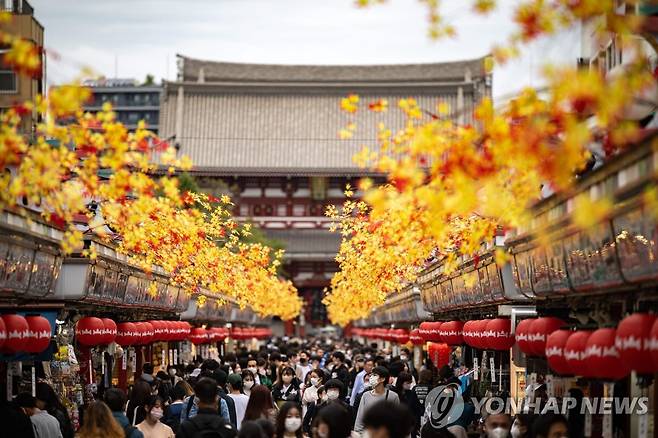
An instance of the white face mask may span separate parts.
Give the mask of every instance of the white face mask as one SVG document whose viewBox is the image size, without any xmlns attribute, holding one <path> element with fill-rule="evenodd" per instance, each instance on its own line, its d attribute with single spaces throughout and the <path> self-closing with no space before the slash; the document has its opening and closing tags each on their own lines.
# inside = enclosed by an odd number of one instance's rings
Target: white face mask
<svg viewBox="0 0 658 438">
<path fill-rule="evenodd" d="M 402 355 L 401 357 L 400 355 L 400 359 L 401 361 L 405 361 L 407 360 L 407 356 L 406 355 Z"/>
<path fill-rule="evenodd" d="M 327 396 L 329 400 L 334 400 L 338 398 L 339 396 L 339 391 L 337 390 L 328 390 L 327 392 Z"/>
<path fill-rule="evenodd" d="M 312 378 L 310 379 L 311 385 L 316 386 L 320 383 L 320 379 L 318 378 Z"/>
<path fill-rule="evenodd" d="M 411 388 L 411 383 L 404 383 L 403 385 L 403 389 L 406 390 L 410 390 Z"/>
<path fill-rule="evenodd" d="M 370 386 L 375 387 L 379 382 L 379 377 L 375 375 L 371 375 L 369 379 L 369 382 Z"/>
<path fill-rule="evenodd" d="M 169 371 L 169 375 L 173 377 L 176 376 L 176 370 L 174 369 L 170 369 Z"/>
<path fill-rule="evenodd" d="M 502 427 L 498 427 L 494 429 L 487 432 L 487 437 L 490 438 L 507 438 L 509 433 L 508 430 Z"/>
<path fill-rule="evenodd" d="M 152 408 L 150 412 L 151 416 L 157 420 L 158 420 L 163 417 L 163 410 L 160 408 Z"/>
<path fill-rule="evenodd" d="M 258 373 L 258 369 L 255 367 L 249 367 L 248 370 L 252 372 L 254 375 Z"/>
<path fill-rule="evenodd" d="M 248 390 L 249 390 L 253 387 L 254 383 L 254 381 L 245 381 L 244 384 L 244 388 Z"/>
<path fill-rule="evenodd" d="M 510 433 L 512 437 L 513 438 L 520 438 L 522 437 L 522 433 L 519 426 L 516 423 L 512 425 L 512 427 Z"/>
<path fill-rule="evenodd" d="M 302 422 L 301 418 L 295 417 L 285 418 L 285 427 L 286 431 L 292 433 L 298 431 L 301 426 Z"/>
</svg>

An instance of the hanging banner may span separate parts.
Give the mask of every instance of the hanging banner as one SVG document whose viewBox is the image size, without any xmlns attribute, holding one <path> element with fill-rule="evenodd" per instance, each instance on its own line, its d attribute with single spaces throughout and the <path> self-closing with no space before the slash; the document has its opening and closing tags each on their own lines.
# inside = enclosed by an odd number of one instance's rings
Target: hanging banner
<svg viewBox="0 0 658 438">
<path fill-rule="evenodd" d="M 496 383 L 496 370 L 494 358 L 495 357 L 491 356 L 489 361 L 490 363 L 490 369 L 491 379 L 491 383 Z"/>
<path fill-rule="evenodd" d="M 35 397 L 36 397 L 36 363 L 32 366 L 31 373 L 31 382 L 32 396 Z"/>
<path fill-rule="evenodd" d="M 124 348 L 122 355 L 121 369 L 124 370 L 128 369 L 127 368 L 127 352 Z"/>
<path fill-rule="evenodd" d="M 473 360 L 474 364 L 473 366 L 474 368 L 474 372 L 473 377 L 474 375 L 474 380 L 477 381 L 479 380 L 479 371 L 478 358 L 476 357 L 475 356 Z"/>
</svg>

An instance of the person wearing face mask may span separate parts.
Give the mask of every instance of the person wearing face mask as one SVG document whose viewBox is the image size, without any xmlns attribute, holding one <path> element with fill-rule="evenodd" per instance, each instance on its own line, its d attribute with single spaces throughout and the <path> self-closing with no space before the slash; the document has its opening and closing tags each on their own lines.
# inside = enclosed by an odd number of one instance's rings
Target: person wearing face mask
<svg viewBox="0 0 658 438">
<path fill-rule="evenodd" d="M 325 383 L 325 387 L 329 403 L 340 404 L 350 412 L 352 411 L 348 403 L 344 401 L 343 395 L 345 390 L 345 388 L 340 380 L 336 379 L 330 379 Z"/>
<path fill-rule="evenodd" d="M 137 425 L 137 429 L 142 432 L 145 438 L 174 438 L 174 433 L 171 428 L 160 421 L 164 414 L 162 399 L 152 394 L 147 400 L 144 407 L 145 417 L 143 421 Z"/>
<path fill-rule="evenodd" d="M 299 360 L 296 366 L 296 375 L 299 381 L 305 381 L 306 375 L 313 369 L 309 362 L 309 357 L 307 351 L 301 351 L 299 354 Z"/>
<path fill-rule="evenodd" d="M 306 412 L 303 417 L 303 424 L 302 426 L 303 432 L 310 436 L 311 432 L 311 426 L 318 412 L 328 404 L 328 397 L 324 386 L 319 386 L 317 389 L 317 400 L 313 402 L 309 403 Z"/>
<path fill-rule="evenodd" d="M 242 393 L 242 377 L 237 374 L 229 374 L 227 382 L 228 382 L 229 396 L 233 399 L 235 407 L 236 413 L 237 428 L 240 429 L 246 410 L 247 405 L 249 400 L 248 396 Z"/>
<path fill-rule="evenodd" d="M 172 401 L 166 408 L 164 418 L 160 421 L 172 428 L 175 434 L 178 430 L 180 425 L 180 415 L 184 405 L 183 401 L 186 397 L 186 393 L 183 380 L 174 386 L 170 393 L 170 397 Z"/>
<path fill-rule="evenodd" d="M 420 423 L 419 420 L 423 413 L 422 407 L 415 393 L 412 389 L 412 378 L 411 374 L 402 371 L 398 376 L 394 389 L 400 399 L 400 403 L 408 407 L 414 418 L 414 425 L 415 423 L 414 431 L 418 431 L 420 427 Z"/>
<path fill-rule="evenodd" d="M 303 438 L 301 411 L 300 407 L 297 403 L 289 402 L 285 402 L 282 406 L 277 417 L 275 432 L 275 436 L 278 438 Z"/>
<path fill-rule="evenodd" d="M 346 438 L 351 436 L 350 413 L 342 406 L 338 404 L 332 404 L 325 407 L 318 413 L 313 422 L 311 430 L 313 438 Z"/>
<path fill-rule="evenodd" d="M 355 406 L 359 406 L 356 403 L 357 396 L 362 393 L 368 383 L 367 381 L 366 374 L 369 378 L 369 376 L 372 371 L 374 367 L 374 360 L 371 358 L 366 358 L 363 363 L 363 368 L 355 377 L 353 388 L 352 387 L 350 398 L 350 405 L 354 407 Z"/>
<path fill-rule="evenodd" d="M 305 387 L 302 398 L 302 404 L 303 414 L 305 416 L 308 404 L 318 401 L 317 388 L 323 385 L 324 381 L 324 373 L 320 370 L 313 370 L 307 375 L 310 376 L 308 386 Z"/>
<path fill-rule="evenodd" d="M 256 384 L 254 374 L 248 369 L 242 371 L 242 391 L 245 395 L 249 396 L 251 392 L 251 388 Z"/>
<path fill-rule="evenodd" d="M 483 431 L 487 438 L 508 438 L 512 422 L 509 414 L 505 413 L 489 414 L 485 413 Z"/>
<path fill-rule="evenodd" d="M 529 414 L 517 414 L 512 425 L 510 432 L 511 438 L 528 438 L 530 434 L 535 417 L 535 415 Z"/>
<path fill-rule="evenodd" d="M 395 404 L 399 404 L 399 397 L 395 392 L 385 388 L 389 378 L 389 372 L 384 366 L 378 366 L 373 369 L 370 378 L 370 384 L 372 387 L 371 391 L 364 392 L 360 401 L 357 412 L 354 428 L 355 431 L 360 433 L 364 431 L 364 426 L 363 419 L 366 412 L 379 401 L 387 401 Z"/>
<path fill-rule="evenodd" d="M 167 368 L 167 373 L 172 381 L 172 385 L 174 386 L 179 383 L 182 379 L 178 374 L 178 371 L 176 367 L 170 364 Z"/>
<path fill-rule="evenodd" d="M 267 360 L 263 357 L 259 357 L 256 362 L 257 362 L 257 371 L 255 374 L 255 376 L 260 383 L 258 383 L 266 386 L 271 389 L 273 384 L 271 377 L 271 370 L 267 364 Z"/>
<path fill-rule="evenodd" d="M 276 405 L 280 407 L 284 402 L 289 401 L 299 403 L 301 402 L 299 387 L 299 383 L 296 378 L 294 368 L 287 366 L 283 366 L 280 372 L 280 378 L 274 385 L 272 391 L 272 396 Z"/>
</svg>

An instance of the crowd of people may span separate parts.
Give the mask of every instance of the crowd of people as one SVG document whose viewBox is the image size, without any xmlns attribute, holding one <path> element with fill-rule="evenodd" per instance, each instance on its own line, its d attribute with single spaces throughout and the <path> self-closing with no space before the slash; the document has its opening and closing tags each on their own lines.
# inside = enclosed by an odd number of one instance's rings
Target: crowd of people
<svg viewBox="0 0 658 438">
<path fill-rule="evenodd" d="M 144 363 L 142 372 L 127 393 L 116 387 L 104 389 L 95 401 L 88 403 L 81 414 L 81 426 L 76 434 L 56 393 L 48 384 L 41 382 L 36 387 L 36 397 L 22 392 L 2 411 L 10 436 L 45 438 L 187 438 L 208 437 L 279 438 L 340 438 L 357 437 L 380 438 L 429 438 L 466 437 L 473 433 L 490 438 L 512 437 L 563 438 L 570 436 L 569 423 L 561 415 L 549 415 L 482 413 L 476 415 L 465 391 L 465 406 L 460 417 L 448 424 L 438 426 L 429 420 L 425 408 L 426 399 L 434 386 L 450 384 L 464 387 L 448 366 L 437 370 L 427 358 L 418 370 L 414 367 L 409 350 L 403 349 L 394 357 L 388 351 L 352 343 L 335 343 L 325 340 L 314 340 L 307 343 L 283 342 L 261 347 L 259 351 L 238 350 L 237 354 L 229 353 L 218 359 L 208 359 L 185 366 L 172 366 L 155 374 L 152 364 Z"/>
</svg>

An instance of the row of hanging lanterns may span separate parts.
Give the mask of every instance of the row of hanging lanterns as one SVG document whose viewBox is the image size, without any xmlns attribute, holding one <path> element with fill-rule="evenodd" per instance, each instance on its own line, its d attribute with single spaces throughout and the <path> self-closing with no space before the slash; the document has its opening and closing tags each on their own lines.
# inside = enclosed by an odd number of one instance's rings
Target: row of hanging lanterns
<svg viewBox="0 0 658 438">
<path fill-rule="evenodd" d="M 412 341 L 415 345 L 418 341 L 417 335 L 412 337 L 413 331 L 411 333 L 405 329 L 391 329 L 379 328 L 369 329 L 353 328 L 352 333 L 356 336 L 361 336 L 372 340 L 378 339 L 401 344 L 405 344 Z"/>
<path fill-rule="evenodd" d="M 31 353 L 40 353 L 47 349 L 50 343 L 52 332 L 52 328 L 50 322 L 44 317 L 40 315 L 31 315 L 23 316 L 16 314 L 0 315 L 0 352 L 8 354 L 15 354 L 20 352 Z"/>
</svg>

